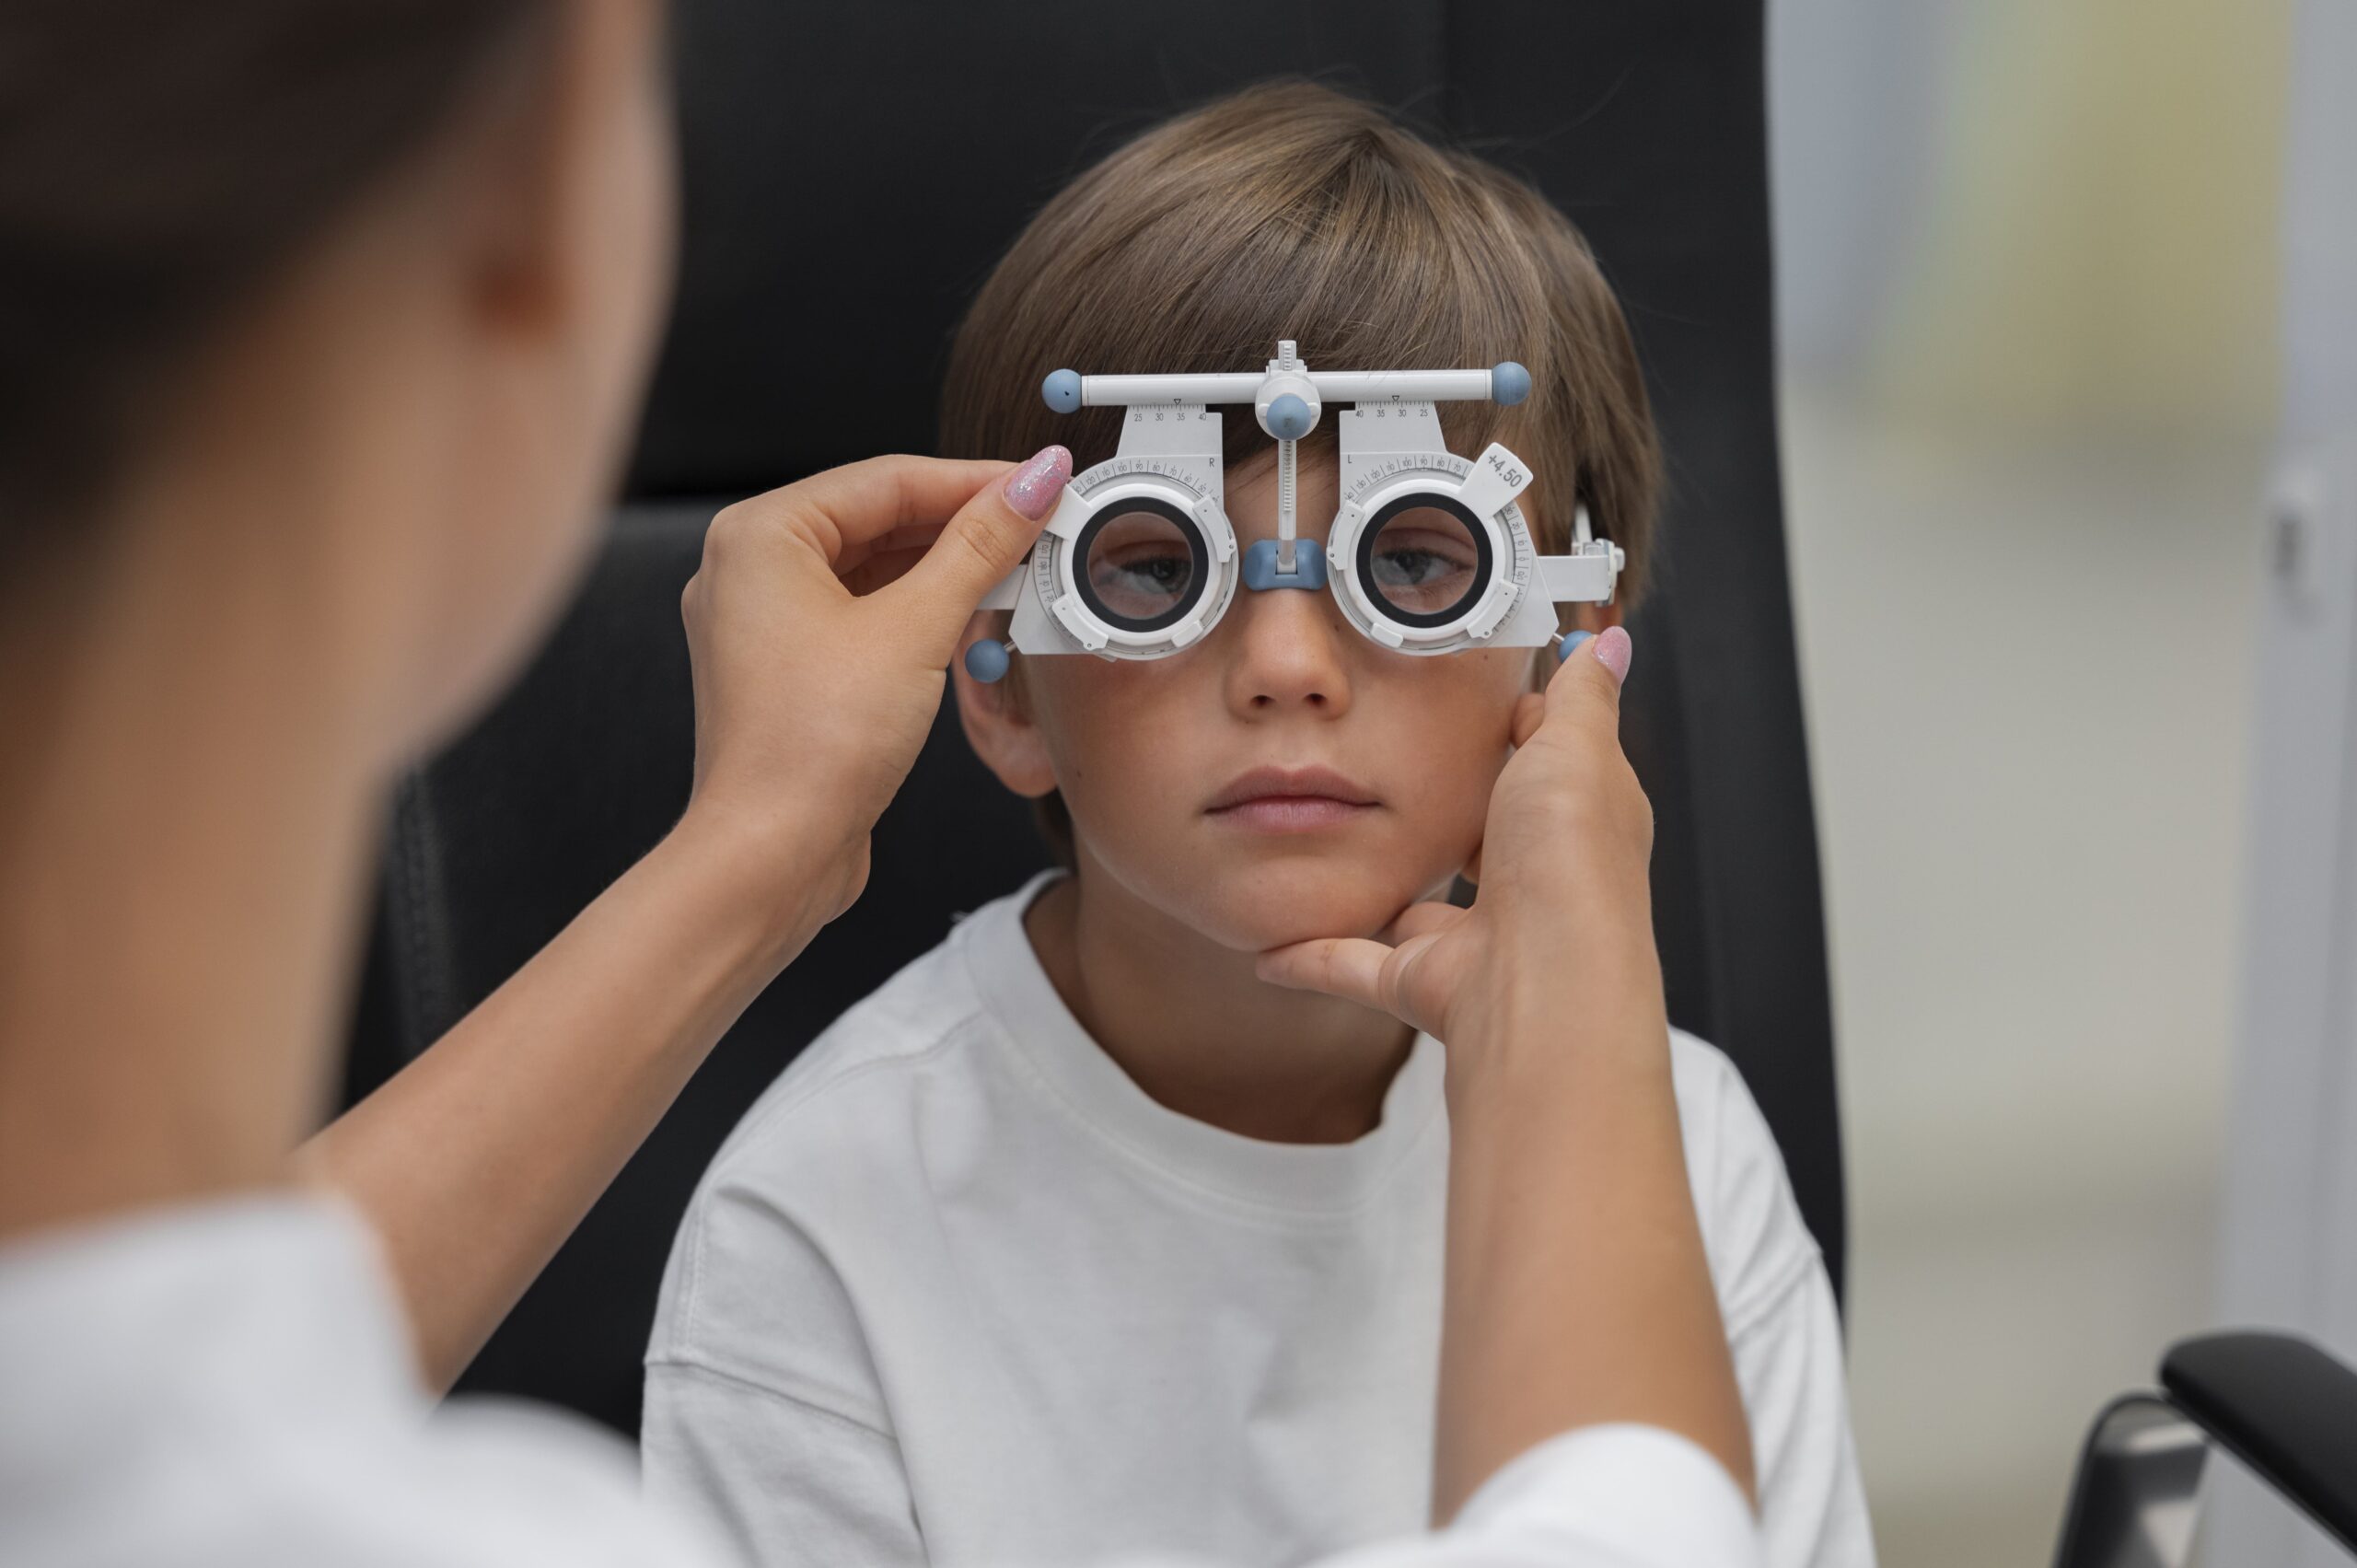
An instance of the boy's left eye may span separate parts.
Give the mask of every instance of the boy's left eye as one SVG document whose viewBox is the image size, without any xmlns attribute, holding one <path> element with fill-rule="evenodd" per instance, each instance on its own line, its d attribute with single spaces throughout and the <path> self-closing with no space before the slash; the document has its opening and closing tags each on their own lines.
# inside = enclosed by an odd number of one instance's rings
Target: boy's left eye
<svg viewBox="0 0 2357 1568">
<path fill-rule="evenodd" d="M 1377 557 L 1376 563 L 1378 577 L 1387 587 L 1424 585 L 1433 581 L 1441 574 L 1453 566 L 1436 552 L 1399 549 L 1388 551 Z"/>
<path fill-rule="evenodd" d="M 1453 607 L 1469 591 L 1478 563 L 1476 546 L 1465 530 L 1451 519 L 1447 527 L 1426 527 L 1404 518 L 1385 527 L 1369 555 L 1375 590 L 1397 610 L 1414 614 L 1435 614 Z"/>
</svg>

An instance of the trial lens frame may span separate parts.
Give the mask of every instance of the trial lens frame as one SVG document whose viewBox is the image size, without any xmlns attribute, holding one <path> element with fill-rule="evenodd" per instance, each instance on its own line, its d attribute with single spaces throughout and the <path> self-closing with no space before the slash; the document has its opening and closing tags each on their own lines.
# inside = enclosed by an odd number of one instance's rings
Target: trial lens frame
<svg viewBox="0 0 2357 1568">
<path fill-rule="evenodd" d="M 1147 660 L 1177 653 L 1209 633 L 1226 610 L 1237 589 L 1328 588 L 1356 630 L 1382 646 L 1434 656 L 1479 646 L 1567 646 L 1558 635 L 1556 604 L 1610 602 L 1626 558 L 1618 545 L 1593 538 L 1585 507 L 1576 510 L 1572 554 L 1538 556 L 1516 500 L 1530 481 L 1529 467 L 1498 443 L 1469 460 L 1446 450 L 1435 402 L 1485 398 L 1508 406 L 1528 395 L 1529 373 L 1513 361 L 1484 370 L 1312 372 L 1287 340 L 1262 373 L 1086 376 L 1061 369 L 1045 378 L 1042 396 L 1058 413 L 1103 405 L 1127 408 L 1117 455 L 1070 482 L 1031 556 L 984 600 L 982 608 L 1014 610 L 1009 644 L 983 641 L 968 649 L 967 669 L 982 681 L 1001 678 L 1010 651 Z M 1222 417 L 1211 405 L 1248 402 L 1278 447 L 1278 537 L 1239 551 L 1224 506 Z M 1322 552 L 1297 546 L 1297 444 L 1317 426 L 1326 403 L 1340 403 L 1340 503 Z"/>
</svg>

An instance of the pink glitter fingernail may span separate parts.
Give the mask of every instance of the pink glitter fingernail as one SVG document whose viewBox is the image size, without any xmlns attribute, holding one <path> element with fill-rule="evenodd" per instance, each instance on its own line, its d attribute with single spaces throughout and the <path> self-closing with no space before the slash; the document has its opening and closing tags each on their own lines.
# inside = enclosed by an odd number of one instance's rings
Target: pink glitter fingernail
<svg viewBox="0 0 2357 1568">
<path fill-rule="evenodd" d="M 1629 633 L 1620 626 L 1615 625 L 1608 628 L 1596 637 L 1592 646 L 1594 656 L 1615 675 L 1616 683 L 1625 683 L 1632 657 L 1632 644 Z"/>
<path fill-rule="evenodd" d="M 1047 515 L 1072 477 L 1072 454 L 1061 445 L 1052 445 L 1041 450 L 1005 478 L 1004 493 L 1009 505 L 1028 520 L 1037 521 Z"/>
</svg>

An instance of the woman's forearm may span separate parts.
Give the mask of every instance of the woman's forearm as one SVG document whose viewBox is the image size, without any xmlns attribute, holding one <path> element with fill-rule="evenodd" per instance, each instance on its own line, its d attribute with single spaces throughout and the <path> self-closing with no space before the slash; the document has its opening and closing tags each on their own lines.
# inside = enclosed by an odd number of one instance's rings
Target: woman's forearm
<svg viewBox="0 0 2357 1568">
<path fill-rule="evenodd" d="M 1446 1523 L 1487 1477 L 1520 1452 L 1565 1429 L 1603 1423 L 1636 1422 L 1684 1434 L 1718 1458 L 1748 1494 L 1753 1487 L 1749 1439 L 1686 1175 L 1656 958 L 1649 940 L 1631 939 L 1620 956 L 1586 954 L 1577 988 L 1555 984 L 1537 971 L 1472 1039 L 1450 1042 L 1452 1144 L 1434 1512 Z"/>
<path fill-rule="evenodd" d="M 917 758 L 940 706 L 944 672 L 978 600 L 1025 557 L 1070 472 L 1070 453 L 1055 446 L 1021 467 L 892 456 L 847 466 L 725 507 L 706 528 L 702 562 L 681 598 L 694 680 L 697 745 L 692 802 L 680 826 L 449 1034 L 302 1150 L 305 1167 L 354 1199 L 378 1227 L 412 1320 L 424 1376 L 438 1388 L 453 1379 L 654 1126 L 725 1029 L 819 928 L 857 897 L 867 868 L 867 833 Z"/>
<path fill-rule="evenodd" d="M 412 1320 L 423 1374 L 434 1388 L 447 1388 L 651 1130 L 724 1031 L 833 912 L 801 906 L 773 849 L 759 853 L 742 836 L 691 821 L 684 824 L 588 906 L 556 939 L 425 1052 L 303 1147 L 302 1168 L 353 1200 L 377 1226 Z"/>
</svg>

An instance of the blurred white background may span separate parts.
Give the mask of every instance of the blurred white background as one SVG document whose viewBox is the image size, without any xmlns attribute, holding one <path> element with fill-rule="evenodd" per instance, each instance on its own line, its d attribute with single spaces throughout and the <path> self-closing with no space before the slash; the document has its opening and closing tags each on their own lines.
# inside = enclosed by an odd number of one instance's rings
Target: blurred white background
<svg viewBox="0 0 2357 1568">
<path fill-rule="evenodd" d="M 1771 0 L 1771 72 L 1788 517 L 1829 910 L 1852 1214 L 1852 1370 L 1863 1459 L 1885 1562 L 1902 1568 L 2047 1562 L 2084 1427 L 2108 1395 L 2146 1382 L 2170 1338 L 2210 1324 L 2240 941 L 2253 626 L 2279 387 L 2280 197 L 2292 0 Z"/>
</svg>

